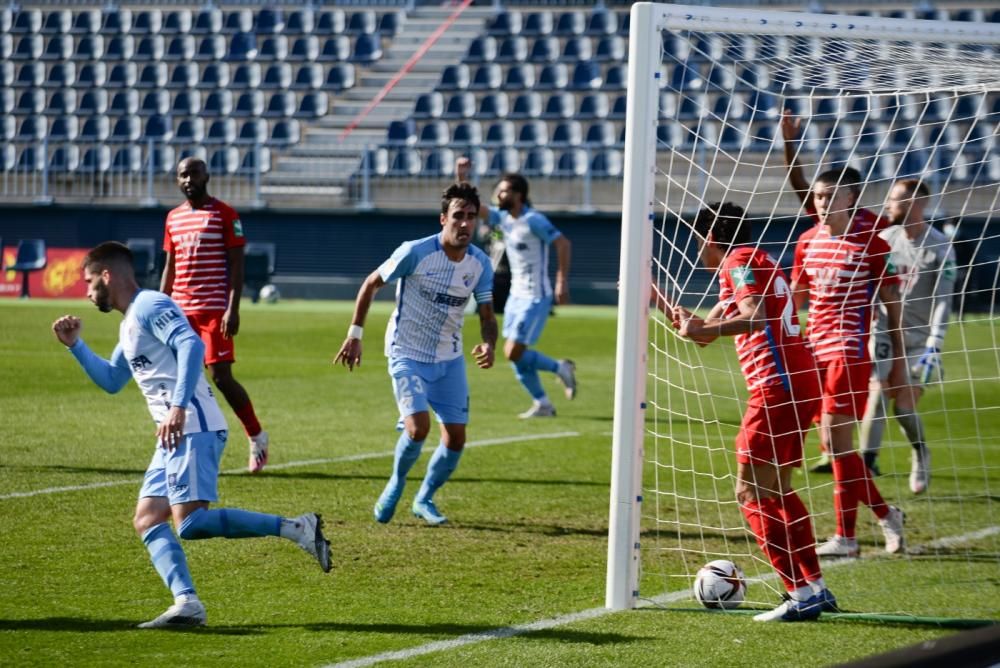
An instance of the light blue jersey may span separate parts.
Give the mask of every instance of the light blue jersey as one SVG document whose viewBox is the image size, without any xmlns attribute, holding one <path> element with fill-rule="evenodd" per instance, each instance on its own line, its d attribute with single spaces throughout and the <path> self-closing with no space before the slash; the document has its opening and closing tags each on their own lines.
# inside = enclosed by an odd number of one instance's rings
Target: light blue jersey
<svg viewBox="0 0 1000 668">
<path fill-rule="evenodd" d="M 549 245 L 562 234 L 554 227 L 547 217 L 533 208 L 525 207 L 520 217 L 514 218 L 509 212 L 490 206 L 489 213 L 489 223 L 491 227 L 498 228 L 502 231 L 511 272 L 511 285 L 510 296 L 532 300 L 547 298 L 552 296 L 552 288 L 549 276 Z"/>
<path fill-rule="evenodd" d="M 488 257 L 477 247 L 469 246 L 464 258 L 456 263 L 447 257 L 441 245 L 440 233 L 421 239 L 403 243 L 378 269 L 379 275 L 387 283 L 398 279 L 395 308 L 385 334 L 385 355 L 391 358 L 404 358 L 424 363 L 448 361 L 463 356 L 462 333 L 465 305 L 472 294 L 478 303 L 483 304 L 492 302 L 493 271 Z"/>
</svg>

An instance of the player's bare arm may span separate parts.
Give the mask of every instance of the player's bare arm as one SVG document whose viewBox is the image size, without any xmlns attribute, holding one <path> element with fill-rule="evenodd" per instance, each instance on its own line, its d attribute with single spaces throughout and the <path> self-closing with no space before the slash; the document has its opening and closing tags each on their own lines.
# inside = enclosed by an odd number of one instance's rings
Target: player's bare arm
<svg viewBox="0 0 1000 668">
<path fill-rule="evenodd" d="M 472 175 L 472 164 L 471 159 L 466 156 L 461 156 L 456 160 L 455 167 L 455 177 L 457 183 L 469 182 Z M 488 202 L 481 201 L 477 216 L 482 220 L 487 220 L 489 216 Z"/>
<path fill-rule="evenodd" d="M 733 336 L 750 333 L 764 328 L 766 322 L 762 316 L 763 302 L 757 295 L 748 295 L 737 304 L 739 312 L 731 318 L 722 318 L 724 307 L 721 303 L 716 305 L 704 320 L 699 318 L 683 307 L 676 307 L 674 313 L 674 326 L 678 328 L 680 335 L 702 345 L 706 345 L 720 336 Z"/>
<path fill-rule="evenodd" d="M 67 347 L 72 347 L 78 339 L 82 326 L 82 322 L 79 318 L 69 315 L 65 315 L 55 320 L 52 326 L 53 331 L 56 337 L 61 343 Z"/>
<path fill-rule="evenodd" d="M 175 276 L 175 257 L 173 253 L 168 252 L 166 254 L 163 274 L 161 278 L 160 291 L 169 296 L 171 294 Z"/>
<path fill-rule="evenodd" d="M 228 307 L 223 316 L 221 324 L 222 333 L 225 338 L 232 338 L 238 334 L 240 322 L 239 310 L 244 280 L 245 251 L 244 247 L 240 246 L 227 249 L 227 264 L 230 284 L 229 291 Z"/>
<path fill-rule="evenodd" d="M 556 303 L 562 305 L 570 303 L 570 298 L 568 278 L 569 274 L 572 251 L 571 252 L 572 243 L 563 235 L 559 235 L 552 243 L 556 250 L 557 260 L 557 267 L 555 289 L 555 293 Z"/>
<path fill-rule="evenodd" d="M 788 179 L 801 202 L 806 203 L 811 185 L 805 178 L 796 158 L 801 127 L 801 119 L 792 115 L 789 110 L 785 110 L 782 114 L 779 124 L 784 142 L 784 153 L 785 161 L 788 172 Z"/>
<path fill-rule="evenodd" d="M 496 343 L 498 336 L 498 326 L 492 304 L 481 304 L 479 309 L 482 343 L 476 345 L 471 352 L 478 366 L 483 369 L 491 368 L 494 364 Z"/>
<path fill-rule="evenodd" d="M 377 291 L 386 284 L 377 270 L 366 278 L 359 291 L 352 320 L 352 324 L 347 337 L 334 360 L 334 364 L 338 363 L 353 371 L 354 366 L 361 366 L 362 350 L 361 331 L 371 304 Z"/>
<path fill-rule="evenodd" d="M 893 362 L 888 381 L 887 392 L 892 398 L 908 388 L 908 375 L 906 367 L 905 346 L 902 329 L 902 310 L 900 293 L 898 285 L 882 283 L 879 288 L 879 297 L 886 309 L 888 333 L 892 342 L 893 350 Z"/>
</svg>

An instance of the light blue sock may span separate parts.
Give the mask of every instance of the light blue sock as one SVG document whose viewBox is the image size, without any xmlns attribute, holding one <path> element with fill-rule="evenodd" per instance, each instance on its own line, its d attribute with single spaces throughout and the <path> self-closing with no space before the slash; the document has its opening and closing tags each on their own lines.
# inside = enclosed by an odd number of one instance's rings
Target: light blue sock
<svg viewBox="0 0 1000 668">
<path fill-rule="evenodd" d="M 559 366 L 559 362 L 538 351 L 529 349 L 523 352 L 522 359 L 527 356 L 534 357 L 531 363 L 536 370 L 553 373 L 557 372 Z"/>
<path fill-rule="evenodd" d="M 149 553 L 154 567 L 175 598 L 187 594 L 195 594 L 195 590 L 184 552 L 181 545 L 167 523 L 161 523 L 149 529 L 143 534 L 142 539 Z"/>
<path fill-rule="evenodd" d="M 207 510 L 203 508 L 199 508 L 185 518 L 181 524 L 179 532 L 180 537 L 186 540 L 194 540 L 218 537 L 233 538 L 242 538 L 280 535 L 280 531 L 282 520 L 279 516 L 232 508 Z"/>
<path fill-rule="evenodd" d="M 415 502 L 425 502 L 431 499 L 436 491 L 448 480 L 458 465 L 462 452 L 449 449 L 442 443 L 437 448 L 429 461 L 426 475 L 420 489 L 415 498 Z"/>
<path fill-rule="evenodd" d="M 522 385 L 534 399 L 539 401 L 546 398 L 546 394 L 541 382 L 535 366 L 535 355 L 534 351 L 526 351 L 519 360 L 511 363 L 514 368 L 516 377 Z"/>
<path fill-rule="evenodd" d="M 389 484 L 394 485 L 398 485 L 400 490 L 405 484 L 406 477 L 415 462 L 419 458 L 424 441 L 413 441 L 405 431 L 400 436 L 396 445 L 393 466 L 392 476 L 390 477 Z"/>
</svg>

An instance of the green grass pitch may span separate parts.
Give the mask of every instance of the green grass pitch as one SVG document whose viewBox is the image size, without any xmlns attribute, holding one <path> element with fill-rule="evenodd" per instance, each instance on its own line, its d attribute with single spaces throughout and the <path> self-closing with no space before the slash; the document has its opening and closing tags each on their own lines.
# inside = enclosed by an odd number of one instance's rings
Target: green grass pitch
<svg viewBox="0 0 1000 668">
<path fill-rule="evenodd" d="M 653 464 L 647 462 L 642 595 L 664 606 L 603 615 L 610 471 L 615 323 L 612 309 L 567 307 L 551 320 L 538 349 L 575 359 L 582 389 L 574 403 L 563 400 L 553 377 L 545 379 L 560 413 L 557 419 L 525 422 L 515 418 L 529 403 L 505 362 L 488 371 L 469 368 L 472 402 L 468 452 L 436 500 L 453 523 L 443 528 L 426 528 L 404 511 L 420 481 L 432 440 L 413 472 L 397 517 L 386 527 L 373 522 L 370 511 L 388 473 L 396 415 L 381 349 L 387 308 L 377 304 L 366 327 L 364 364 L 352 374 L 330 365 L 349 323 L 351 304 L 299 302 L 245 306 L 235 368 L 272 436 L 271 466 L 260 477 L 246 475 L 246 439 L 227 406 L 231 432 L 220 482 L 222 504 L 290 515 L 313 510 L 324 514 L 334 551 L 335 569 L 327 576 L 297 548 L 279 539 L 187 541 L 184 548 L 209 615 L 208 628 L 186 633 L 135 630 L 134 625 L 160 613 L 170 601 L 130 523 L 136 492 L 153 448 L 154 427 L 134 384 L 112 397 L 93 386 L 48 330 L 53 318 L 68 312 L 84 317 L 84 337 L 93 349 L 107 356 L 117 336 L 119 315 L 101 315 L 87 302 L 0 302 L 0 532 L 5 560 L 0 575 L 0 662 L 6 665 L 134 666 L 152 663 L 199 666 L 266 665 L 322 666 L 399 652 L 399 665 L 466 666 L 717 666 L 834 664 L 955 632 L 925 624 L 828 619 L 812 624 L 759 626 L 744 614 L 707 614 L 681 596 L 691 580 L 678 576 L 705 559 L 703 554 L 729 545 L 745 552 L 748 576 L 768 573 L 742 532 L 702 530 L 655 523 L 654 513 L 694 522 Z M 887 497 L 906 506 L 919 544 L 997 523 L 998 445 L 996 321 L 961 327 L 970 356 L 947 361 L 951 382 L 929 419 L 930 433 L 947 433 L 954 447 L 934 461 L 943 467 L 927 499 L 912 499 L 901 476 L 888 477 Z M 999 618 L 998 536 L 985 536 L 912 559 L 873 558 L 827 570 L 827 578 L 848 610 Z M 800 478 L 816 507 L 819 534 L 830 530 L 829 478 Z M 722 429 L 701 463 L 727 472 L 729 430 Z M 703 353 L 711 366 L 723 371 L 735 356 L 729 343 Z M 907 451 L 893 446 L 886 453 L 888 469 L 905 472 Z M 767 582 L 751 586 L 751 599 L 778 603 Z M 738 405 L 721 401 L 720 420 L 729 425 L 738 419 Z M 720 500 L 731 502 L 731 481 L 723 477 L 716 487 Z M 722 527 L 738 526 L 729 506 L 721 506 Z M 467 643 L 468 635 L 492 631 L 505 637 Z M 477 340 L 474 316 L 466 329 L 467 349 Z M 877 542 L 866 539 L 866 554 L 877 551 Z M 521 627 L 557 617 L 561 623 Z M 729 378 L 722 393 L 736 398 Z"/>
</svg>

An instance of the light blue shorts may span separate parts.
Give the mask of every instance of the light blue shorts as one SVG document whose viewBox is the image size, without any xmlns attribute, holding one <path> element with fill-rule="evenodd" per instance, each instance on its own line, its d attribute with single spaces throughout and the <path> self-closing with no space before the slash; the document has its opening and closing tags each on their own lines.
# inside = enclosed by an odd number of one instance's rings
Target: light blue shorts
<svg viewBox="0 0 1000 668">
<path fill-rule="evenodd" d="M 469 396 L 464 356 L 450 361 L 434 363 L 423 363 L 403 358 L 389 358 L 389 373 L 392 378 L 394 392 L 400 416 L 404 417 L 433 409 L 439 421 L 445 424 L 468 424 Z"/>
<path fill-rule="evenodd" d="M 503 338 L 527 345 L 533 345 L 541 335 L 552 307 L 553 302 L 551 297 L 536 300 L 511 296 L 505 304 L 504 313 Z"/>
<path fill-rule="evenodd" d="M 217 482 L 222 454 L 226 444 L 228 431 L 223 430 L 215 432 L 199 432 L 186 434 L 181 444 L 171 451 L 158 446 L 147 470 L 138 498 L 153 497 L 166 497 L 171 505 L 197 501 L 214 502 L 218 500 Z"/>
</svg>

